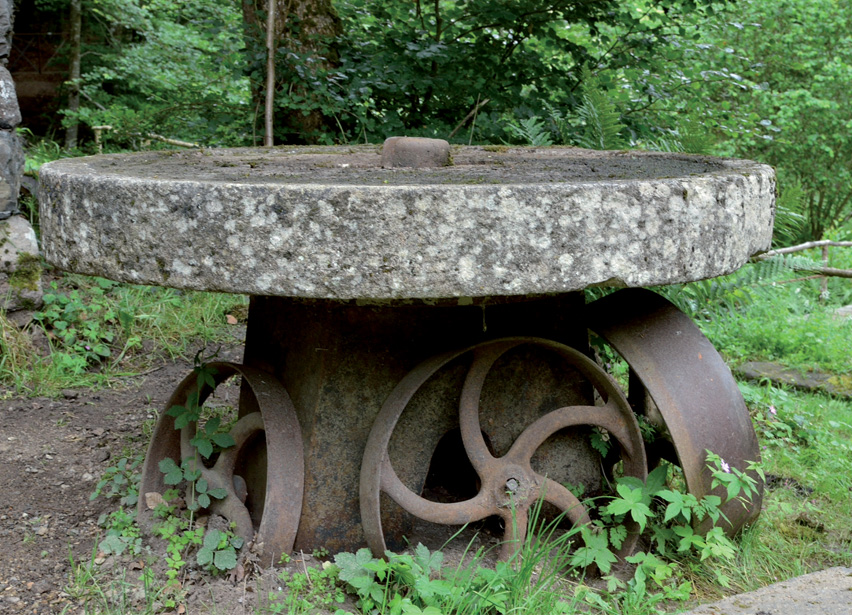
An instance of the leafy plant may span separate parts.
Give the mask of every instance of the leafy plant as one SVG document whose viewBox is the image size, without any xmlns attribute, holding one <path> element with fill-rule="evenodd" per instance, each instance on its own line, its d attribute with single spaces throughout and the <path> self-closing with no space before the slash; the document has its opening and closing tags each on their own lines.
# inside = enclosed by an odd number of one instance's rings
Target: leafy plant
<svg viewBox="0 0 852 615">
<path fill-rule="evenodd" d="M 92 501 L 101 496 L 119 501 L 119 509 L 101 515 L 98 520 L 98 525 L 106 529 L 106 535 L 98 544 L 98 550 L 108 554 L 120 554 L 129 549 L 134 555 L 142 552 L 142 537 L 136 522 L 136 505 L 139 497 L 138 488 L 140 479 L 139 468 L 142 461 L 142 455 L 131 457 L 121 457 L 116 464 L 106 469 L 97 483 L 94 492 L 89 496 Z"/>
<path fill-rule="evenodd" d="M 414 555 L 386 552 L 386 560 L 374 559 L 368 549 L 361 549 L 355 554 L 339 554 L 335 556 L 335 563 L 340 570 L 339 578 L 355 591 L 359 599 L 359 606 L 363 612 L 402 613 L 417 615 L 440 615 L 441 600 L 450 593 L 450 584 L 445 580 L 432 578 L 440 570 L 444 554 L 431 551 L 420 543 L 415 550 Z"/>
<path fill-rule="evenodd" d="M 141 455 L 136 455 L 132 457 L 121 457 L 115 465 L 109 467 L 104 471 L 96 485 L 95 490 L 90 496 L 90 500 L 95 500 L 99 495 L 108 498 L 118 498 L 121 506 L 134 507 L 138 500 L 138 486 L 140 477 L 138 468 L 141 464 L 143 459 Z"/>
<path fill-rule="evenodd" d="M 178 576 L 186 565 L 187 554 L 191 548 L 197 548 L 203 545 L 204 528 L 194 524 L 189 520 L 178 515 L 168 515 L 154 527 L 155 534 L 166 541 L 166 555 L 165 560 L 167 565 L 166 576 L 169 584 L 176 585 Z"/>
<path fill-rule="evenodd" d="M 591 72 L 588 67 L 584 66 L 581 73 L 582 102 L 577 109 L 578 116 L 582 119 L 584 126 L 584 132 L 577 140 L 577 144 L 590 149 L 605 150 L 614 150 L 626 148 L 627 143 L 620 133 L 627 127 L 620 122 L 620 114 L 616 106 L 602 86 L 598 77 Z"/>
<path fill-rule="evenodd" d="M 102 552 L 108 554 L 120 554 L 128 550 L 135 555 L 143 552 L 143 546 L 141 533 L 136 523 L 136 517 L 135 508 L 121 508 L 108 514 L 104 513 L 98 520 L 98 525 L 106 529 L 106 535 L 98 544 L 98 549 Z"/>
<path fill-rule="evenodd" d="M 229 531 L 221 531 L 211 527 L 205 534 L 201 546 L 196 555 L 196 560 L 198 564 L 208 570 L 215 572 L 227 571 L 235 568 L 237 564 L 237 551 L 243 546 L 244 540 Z"/>
<path fill-rule="evenodd" d="M 509 117 L 506 124 L 506 129 L 513 139 L 525 144 L 538 147 L 544 147 L 552 145 L 553 143 L 550 133 L 542 119 L 536 116 L 525 119 L 517 119 Z"/>
<path fill-rule="evenodd" d="M 119 316 L 104 298 L 105 291 L 113 287 L 115 283 L 105 280 L 99 280 L 97 286 L 90 289 L 85 299 L 79 289 L 75 289 L 66 294 L 58 292 L 55 281 L 51 283 L 51 291 L 43 294 L 44 306 L 42 310 L 34 314 L 34 318 L 41 323 L 52 336 L 57 341 L 70 353 L 84 360 L 84 365 L 100 362 L 111 355 L 110 343 L 114 340 L 115 335 L 108 325 L 118 324 Z"/>
<path fill-rule="evenodd" d="M 339 569 L 334 565 L 327 562 L 321 568 L 307 567 L 304 573 L 291 573 L 285 570 L 278 574 L 278 578 L 283 584 L 286 591 L 270 591 L 267 597 L 268 605 L 264 611 L 272 614 L 283 613 L 290 615 L 299 615 L 317 612 L 322 609 L 330 609 L 337 605 L 342 604 L 345 600 L 345 594 L 339 581 Z"/>
</svg>

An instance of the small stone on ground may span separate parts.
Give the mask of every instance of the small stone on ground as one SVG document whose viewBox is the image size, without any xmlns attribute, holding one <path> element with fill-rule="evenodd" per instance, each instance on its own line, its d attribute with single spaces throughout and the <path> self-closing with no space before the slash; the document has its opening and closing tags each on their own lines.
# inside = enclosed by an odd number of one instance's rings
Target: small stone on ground
<svg viewBox="0 0 852 615">
<path fill-rule="evenodd" d="M 711 604 L 706 604 L 682 615 L 849 615 L 852 611 L 852 568 L 835 567 L 777 583 L 752 592 L 732 596 Z"/>
</svg>

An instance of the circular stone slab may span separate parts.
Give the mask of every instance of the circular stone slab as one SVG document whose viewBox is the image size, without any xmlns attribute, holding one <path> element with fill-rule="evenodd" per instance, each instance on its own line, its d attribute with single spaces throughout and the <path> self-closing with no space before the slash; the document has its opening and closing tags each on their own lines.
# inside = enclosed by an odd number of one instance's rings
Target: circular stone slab
<svg viewBox="0 0 852 615">
<path fill-rule="evenodd" d="M 686 282 L 730 273 L 745 263 L 749 256 L 770 246 L 774 214 L 775 178 L 771 167 L 747 161 L 647 152 L 603 152 L 569 148 L 458 147 L 453 150 L 453 166 L 422 169 L 382 168 L 380 146 L 283 148 L 223 149 L 112 155 L 60 160 L 42 166 L 40 173 L 41 224 L 45 258 L 59 268 L 126 282 L 202 290 L 312 298 L 373 300 L 428 299 L 560 293 L 595 285 L 644 286 Z"/>
</svg>

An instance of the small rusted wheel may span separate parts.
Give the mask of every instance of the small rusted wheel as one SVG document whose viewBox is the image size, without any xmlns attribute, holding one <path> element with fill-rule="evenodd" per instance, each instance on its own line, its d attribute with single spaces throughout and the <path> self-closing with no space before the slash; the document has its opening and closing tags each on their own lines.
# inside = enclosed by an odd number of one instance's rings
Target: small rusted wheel
<svg viewBox="0 0 852 615">
<path fill-rule="evenodd" d="M 182 429 L 175 429 L 175 419 L 164 412 L 156 427 L 145 459 L 140 486 L 138 518 L 142 526 L 150 528 L 152 523 L 151 512 L 146 504 L 145 494 L 153 492 L 162 494 L 168 488 L 158 464 L 168 457 L 179 465 L 183 459 L 194 458 L 210 489 L 223 488 L 228 494 L 222 499 L 212 499 L 208 511 L 222 516 L 235 524 L 235 533 L 247 542 L 255 538 L 265 557 L 274 560 L 293 549 L 301 511 L 304 486 L 304 461 L 301 433 L 293 405 L 284 387 L 270 374 L 247 366 L 225 362 L 214 362 L 209 364 L 216 387 L 232 376 L 242 376 L 241 396 L 249 395 L 250 399 L 241 399 L 240 416 L 229 432 L 236 444 L 223 450 L 210 468 L 204 466 L 196 448 L 190 443 L 197 431 L 194 421 Z M 166 408 L 186 405 L 190 395 L 198 390 L 197 376 L 193 372 L 183 380 L 171 396 Z M 198 406 L 202 405 L 215 388 L 204 384 L 199 391 Z"/>
<path fill-rule="evenodd" d="M 406 376 L 391 393 L 376 419 L 368 439 L 361 471 L 360 492 L 362 522 L 369 546 L 376 557 L 384 554 L 385 546 L 380 507 L 380 496 L 383 491 L 409 513 L 421 519 L 440 524 L 462 525 L 496 515 L 502 518 L 506 529 L 500 555 L 505 561 L 515 553 L 526 535 L 529 508 L 540 498 L 562 510 L 574 525 L 588 523 L 590 519 L 582 503 L 563 485 L 534 471 L 530 462 L 537 449 L 549 438 L 561 430 L 572 426 L 589 425 L 606 429 L 619 444 L 625 474 L 644 479 L 647 474 L 645 453 L 637 421 L 625 397 L 605 371 L 581 353 L 560 343 L 537 338 L 505 338 L 437 356 L 422 363 Z M 459 404 L 460 431 L 464 449 L 480 480 L 481 488 L 472 499 L 455 503 L 440 503 L 427 500 L 404 485 L 394 470 L 389 459 L 388 446 L 394 429 L 405 407 L 420 387 L 443 366 L 466 353 L 472 353 L 473 358 L 464 383 Z M 537 419 L 522 432 L 504 456 L 496 457 L 489 451 L 480 425 L 479 410 L 480 397 L 487 374 L 498 359 L 508 351 L 522 345 L 530 345 L 554 352 L 583 375 L 597 391 L 604 402 L 602 406 L 571 406 L 559 408 Z M 631 530 L 622 548 L 623 555 L 631 552 L 639 535 Z"/>
<path fill-rule="evenodd" d="M 719 354 L 690 318 L 663 297 L 644 289 L 623 289 L 587 305 L 588 326 L 622 356 L 630 368 L 629 398 L 637 413 L 657 416 L 657 422 L 663 422 L 669 443 L 648 454 L 651 459 L 668 458 L 682 467 L 688 491 L 699 498 L 709 493 L 712 476 L 707 466 L 707 451 L 717 454 L 732 466 L 744 471 L 749 461 L 760 461 L 759 447 L 746 405 L 730 371 Z M 723 529 L 733 535 L 760 512 L 763 488 L 760 484 L 758 495 L 746 506 L 734 499 L 721 509 L 730 522 Z"/>
</svg>

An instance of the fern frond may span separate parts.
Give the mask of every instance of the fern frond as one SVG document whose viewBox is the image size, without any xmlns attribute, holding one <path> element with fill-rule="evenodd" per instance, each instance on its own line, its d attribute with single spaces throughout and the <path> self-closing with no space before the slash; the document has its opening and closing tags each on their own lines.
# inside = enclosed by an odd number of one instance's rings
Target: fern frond
<svg viewBox="0 0 852 615">
<path fill-rule="evenodd" d="M 712 319 L 720 314 L 754 302 L 757 290 L 773 282 L 788 276 L 795 270 L 790 258 L 779 257 L 748 264 L 733 274 L 708 280 L 703 280 L 680 285 L 665 287 L 658 290 L 680 309 L 695 319 Z"/>
<path fill-rule="evenodd" d="M 583 136 L 578 139 L 578 144 L 583 147 L 600 150 L 624 149 L 627 144 L 625 140 L 620 134 L 626 125 L 620 123 L 620 114 L 615 104 L 607 95 L 598 78 L 590 73 L 588 66 L 584 66 L 581 73 L 582 85 L 582 103 L 577 110 L 578 114 L 585 124 L 585 130 Z"/>
<path fill-rule="evenodd" d="M 715 143 L 715 139 L 712 134 L 700 120 L 690 117 L 679 122 L 677 129 L 681 146 L 684 153 L 697 154 L 711 154 Z"/>
<path fill-rule="evenodd" d="M 786 181 L 780 190 L 776 204 L 776 213 L 773 242 L 776 246 L 785 246 L 797 243 L 807 232 L 807 217 L 805 213 L 805 191 L 798 179 Z"/>
<path fill-rule="evenodd" d="M 556 128 L 556 131 L 559 137 L 558 143 L 562 145 L 568 145 L 574 142 L 573 133 L 569 119 L 558 109 L 546 100 L 541 102 L 548 113 L 550 120 Z"/>
<path fill-rule="evenodd" d="M 520 120 L 514 118 L 509 120 L 506 127 L 512 137 L 524 144 L 543 147 L 552 145 L 553 143 L 550 132 L 543 119 L 537 116 L 533 116 L 529 118 Z"/>
<path fill-rule="evenodd" d="M 710 154 L 715 143 L 714 137 L 702 122 L 698 118 L 690 116 L 680 120 L 675 130 L 666 130 L 667 135 L 649 143 L 644 147 L 653 151 L 659 151 L 671 153 Z"/>
</svg>

